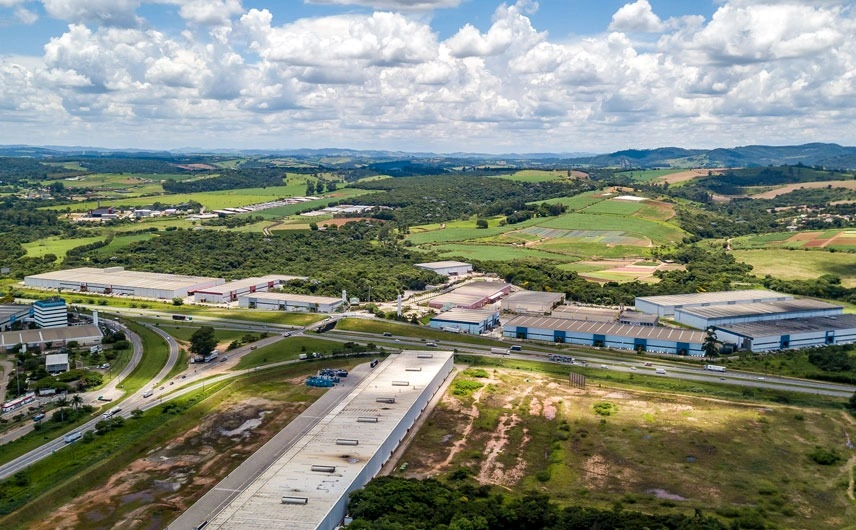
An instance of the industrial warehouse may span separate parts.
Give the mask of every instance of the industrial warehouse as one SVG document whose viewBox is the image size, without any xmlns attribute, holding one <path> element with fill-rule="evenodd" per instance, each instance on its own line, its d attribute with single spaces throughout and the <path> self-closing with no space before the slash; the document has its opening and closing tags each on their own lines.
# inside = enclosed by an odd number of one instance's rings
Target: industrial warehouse
<svg viewBox="0 0 856 530">
<path fill-rule="evenodd" d="M 444 276 L 455 276 L 464 275 L 472 272 L 473 268 L 471 264 L 457 261 L 441 261 L 437 262 L 432 262 L 415 264 L 415 267 L 431 271 Z"/>
<path fill-rule="evenodd" d="M 513 292 L 503 299 L 501 303 L 501 311 L 506 312 L 520 314 L 539 314 L 544 315 L 548 314 L 557 306 L 564 303 L 565 297 L 564 293 L 529 291 L 523 291 Z"/>
<path fill-rule="evenodd" d="M 10 348 L 25 344 L 28 350 L 41 350 L 66 346 L 70 342 L 75 341 L 81 346 L 89 346 L 101 343 L 102 335 L 97 325 L 83 325 L 78 326 L 50 328 L 18 331 L 9 331 L 0 333 L 0 352 L 4 353 Z"/>
<path fill-rule="evenodd" d="M 526 339 L 591 346 L 695 356 L 704 356 L 703 346 L 706 336 L 705 332 L 673 328 L 622 324 L 610 322 L 583 321 L 563 318 L 524 316 L 518 316 L 503 325 L 503 336 L 509 338 Z"/>
<path fill-rule="evenodd" d="M 843 313 L 843 307 L 812 299 L 796 299 L 784 301 L 761 303 L 745 303 L 726 305 L 716 305 L 676 309 L 674 315 L 675 321 L 699 329 L 706 329 L 711 326 L 723 326 L 734 324 L 764 321 L 839 315 Z"/>
<path fill-rule="evenodd" d="M 298 312 L 307 312 L 330 313 L 334 312 L 344 304 L 344 300 L 340 298 L 294 294 L 289 293 L 263 292 L 239 297 L 238 302 L 240 307 L 244 307 L 252 309 L 259 309 Z"/>
<path fill-rule="evenodd" d="M 11 329 L 12 325 L 32 315 L 32 309 L 30 305 L 14 304 L 2 304 L 0 307 L 0 332 Z"/>
<path fill-rule="evenodd" d="M 382 362 L 335 408 L 292 446 L 217 514 L 206 526 L 207 530 L 333 530 L 344 520 L 350 492 L 362 487 L 377 474 L 406 435 L 453 368 L 453 352 L 405 351 Z"/>
<path fill-rule="evenodd" d="M 732 291 L 642 297 L 636 297 L 635 302 L 636 311 L 664 316 L 674 315 L 677 309 L 746 303 L 779 302 L 793 299 L 793 296 L 765 290 L 740 290 Z"/>
<path fill-rule="evenodd" d="M 433 298 L 429 302 L 429 307 L 437 309 L 447 310 L 452 308 L 475 309 L 479 309 L 488 304 L 497 302 L 511 291 L 512 285 L 507 283 L 499 282 L 479 281 L 462 285 L 453 291 Z"/>
<path fill-rule="evenodd" d="M 475 334 L 485 333 L 499 325 L 500 317 L 499 311 L 485 310 L 451 309 L 432 318 L 429 323 L 429 327 L 458 333 Z"/>
<path fill-rule="evenodd" d="M 197 290 L 193 293 L 194 301 L 198 303 L 213 303 L 218 304 L 234 302 L 238 300 L 241 296 L 252 294 L 258 292 L 265 292 L 282 284 L 294 280 L 305 280 L 305 277 L 296 276 L 274 275 L 268 275 L 261 277 L 254 277 L 237 280 L 218 285 Z"/>
<path fill-rule="evenodd" d="M 754 352 L 766 352 L 778 350 L 795 349 L 828 345 L 852 343 L 856 342 L 856 315 L 852 314 L 833 316 L 762 321 L 714 327 L 719 341 L 736 344 L 737 348 Z"/>
<path fill-rule="evenodd" d="M 24 286 L 45 289 L 124 295 L 136 297 L 162 299 L 183 298 L 198 290 L 225 283 L 224 279 L 125 270 L 123 267 L 112 267 L 103 269 L 84 267 L 27 276 L 24 279 Z"/>
</svg>

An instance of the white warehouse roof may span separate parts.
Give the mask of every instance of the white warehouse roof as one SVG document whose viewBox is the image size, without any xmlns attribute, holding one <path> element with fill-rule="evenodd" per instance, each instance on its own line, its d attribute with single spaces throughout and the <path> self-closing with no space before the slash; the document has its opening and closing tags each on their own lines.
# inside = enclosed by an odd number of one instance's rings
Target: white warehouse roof
<svg viewBox="0 0 856 530">
<path fill-rule="evenodd" d="M 703 343 L 706 336 L 705 332 L 658 326 L 644 326 L 623 324 L 608 322 L 586 321 L 563 318 L 519 316 L 502 325 L 504 329 L 520 327 L 567 331 L 645 339 L 693 343 Z"/>
<path fill-rule="evenodd" d="M 667 295 L 643 297 L 637 297 L 636 302 L 641 301 L 664 306 L 674 306 L 702 304 L 723 304 L 747 302 L 752 302 L 756 300 L 763 300 L 775 298 L 783 300 L 792 299 L 792 296 L 778 293 L 766 290 L 738 290 L 736 291 L 727 291 L 683 294 L 677 295 Z"/>
<path fill-rule="evenodd" d="M 465 323 L 474 324 L 479 324 L 487 320 L 491 320 L 497 315 L 497 311 L 487 310 L 478 310 L 454 308 L 433 317 L 432 321 Z"/>
<path fill-rule="evenodd" d="M 262 300 L 284 301 L 314 304 L 334 304 L 342 301 L 342 298 L 296 294 L 288 293 L 266 292 L 258 292 L 241 296 L 241 298 L 246 298 Z"/>
<path fill-rule="evenodd" d="M 416 419 L 420 409 L 429 397 L 422 394 L 436 388 L 451 370 L 453 353 L 440 351 L 406 351 L 399 355 L 392 355 L 371 372 L 349 395 L 251 483 L 209 522 L 206 530 L 303 530 L 330 529 L 342 519 L 335 513 L 340 507 L 342 516 L 348 493 L 364 485 L 389 455 L 390 442 L 399 443 L 389 437 Z"/>
<path fill-rule="evenodd" d="M 228 282 L 215 286 L 198 289 L 196 293 L 227 295 L 235 291 L 260 285 L 269 282 L 282 283 L 294 280 L 305 280 L 307 277 L 283 275 L 267 275 L 260 277 L 252 277 Z"/>
<path fill-rule="evenodd" d="M 31 280 L 48 280 L 82 285 L 91 284 L 128 287 L 138 289 L 146 289 L 178 291 L 203 284 L 214 285 L 225 283 L 225 279 L 217 278 L 134 271 L 126 270 L 122 267 L 114 267 L 102 269 L 86 267 L 25 276 L 25 285 L 32 285 Z"/>
<path fill-rule="evenodd" d="M 724 305 L 702 306 L 696 306 L 676 309 L 676 312 L 680 312 L 709 319 L 749 316 L 779 314 L 785 315 L 789 313 L 812 311 L 837 312 L 842 313 L 844 307 L 813 299 L 804 298 L 799 299 L 760 303 L 748 303 Z"/>
</svg>

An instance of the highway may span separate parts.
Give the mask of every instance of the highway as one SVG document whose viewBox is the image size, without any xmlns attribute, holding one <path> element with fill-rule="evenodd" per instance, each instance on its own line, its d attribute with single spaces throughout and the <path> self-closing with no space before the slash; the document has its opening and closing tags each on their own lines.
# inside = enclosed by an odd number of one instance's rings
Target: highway
<svg viewBox="0 0 856 530">
<path fill-rule="evenodd" d="M 523 344 L 522 351 L 503 356 L 503 359 L 537 360 L 548 361 L 548 355 L 553 352 L 574 357 L 578 367 L 585 361 L 587 370 L 609 370 L 650 376 L 755 388 L 761 388 L 828 396 L 847 399 L 856 391 L 856 386 L 728 370 L 726 374 L 706 371 L 700 367 L 663 359 L 633 359 L 631 353 L 624 355 L 607 350 L 596 351 L 579 348 L 552 349 L 547 345 Z M 166 375 L 171 371 L 178 359 L 178 346 L 173 338 L 156 326 L 147 324 L 148 328 L 157 333 L 167 341 L 170 351 L 168 362 L 153 380 L 154 387 L 147 386 L 122 401 L 120 415 L 127 418 L 135 408 L 145 410 L 223 379 L 240 376 L 254 370 L 230 371 L 240 357 L 251 350 L 251 345 L 228 352 L 228 361 L 193 365 L 192 372 L 189 370 L 166 382 Z M 426 348 L 426 340 L 399 335 L 385 336 L 369 333 L 332 330 L 324 334 L 324 340 L 370 342 L 391 349 Z M 218 319 L 204 320 L 213 325 L 222 324 L 229 329 L 274 332 L 271 336 L 256 342 L 253 346 L 261 347 L 283 340 L 282 330 L 293 330 L 293 327 Z M 7 477 L 67 445 L 61 437 L 0 467 L 0 479 Z M 450 338 L 437 345 L 443 349 L 453 349 L 460 353 L 498 357 L 490 351 L 490 344 L 485 346 L 455 341 L 455 334 L 448 334 Z M 132 371 L 142 352 L 142 345 L 139 337 L 126 331 L 132 339 L 135 358 L 109 386 L 95 394 L 104 395 L 108 391 L 119 393 L 118 382 Z M 100 415 L 76 429 L 81 432 L 91 429 L 102 419 Z M 303 328 L 308 330 L 324 324 L 325 320 Z M 149 388 L 155 393 L 147 399 L 142 395 Z M 265 366 L 271 367 L 300 361 L 286 361 Z M 656 368 L 664 369 L 665 374 L 656 374 Z M 291 334 L 295 336 L 304 333 L 301 329 Z M 204 319 L 195 317 L 194 323 Z"/>
</svg>

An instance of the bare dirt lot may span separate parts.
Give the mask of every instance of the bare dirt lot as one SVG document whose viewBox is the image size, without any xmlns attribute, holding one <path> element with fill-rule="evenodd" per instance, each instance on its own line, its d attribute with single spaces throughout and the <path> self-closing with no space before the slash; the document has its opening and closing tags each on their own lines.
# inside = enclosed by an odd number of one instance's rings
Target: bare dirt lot
<svg viewBox="0 0 856 530">
<path fill-rule="evenodd" d="M 754 199 L 771 199 L 784 194 L 801 189 L 814 189 L 831 187 L 832 188 L 839 188 L 856 189 L 856 181 L 852 180 L 840 180 L 838 181 L 831 181 L 809 182 L 788 185 L 751 196 L 750 197 Z"/>
<path fill-rule="evenodd" d="M 470 476 L 480 483 L 496 485 L 517 491 L 543 490 L 559 502 L 606 507 L 618 502 L 644 512 L 702 509 L 727 518 L 752 512 L 783 528 L 837 529 L 856 516 L 856 508 L 849 502 L 846 485 L 850 483 L 850 461 L 856 454 L 845 442 L 854 439 L 856 426 L 842 412 L 757 404 L 590 384 L 584 389 L 571 388 L 566 381 L 530 371 L 487 368 L 482 378 L 461 373 L 401 458 L 407 465 L 396 473 L 407 477 Z M 820 466 L 807 456 L 818 447 L 834 450 L 841 459 L 833 466 Z M 471 390 L 456 396 L 458 381 Z M 651 369 L 640 368 L 639 377 Z"/>
<path fill-rule="evenodd" d="M 143 458 L 137 460 L 102 486 L 90 491 L 52 513 L 32 528 L 42 530 L 68 529 L 89 530 L 119 528 L 141 530 L 154 530 L 164 528 L 168 522 L 185 509 L 251 454 L 305 408 L 305 403 L 291 403 L 259 398 L 249 398 L 238 402 L 233 401 L 222 404 L 218 410 L 203 417 L 197 427 L 152 450 Z"/>
</svg>

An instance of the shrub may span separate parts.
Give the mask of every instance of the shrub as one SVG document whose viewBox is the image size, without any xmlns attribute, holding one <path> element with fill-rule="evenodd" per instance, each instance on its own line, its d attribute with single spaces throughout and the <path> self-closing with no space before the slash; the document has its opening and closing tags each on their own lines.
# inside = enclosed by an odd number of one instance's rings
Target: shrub
<svg viewBox="0 0 856 530">
<path fill-rule="evenodd" d="M 833 449 L 828 449 L 818 446 L 816 446 L 808 455 L 811 460 L 820 465 L 833 465 L 840 461 L 842 457 Z"/>
<path fill-rule="evenodd" d="M 599 415 L 604 416 L 610 416 L 614 414 L 617 414 L 618 410 L 616 405 L 610 402 L 598 402 L 593 405 L 594 412 Z"/>
</svg>

